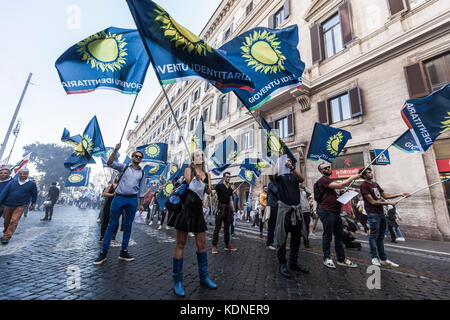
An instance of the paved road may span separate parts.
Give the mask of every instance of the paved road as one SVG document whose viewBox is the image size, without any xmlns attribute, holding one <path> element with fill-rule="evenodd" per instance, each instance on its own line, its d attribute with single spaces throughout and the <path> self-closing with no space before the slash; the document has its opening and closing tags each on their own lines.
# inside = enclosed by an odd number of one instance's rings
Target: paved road
<svg viewBox="0 0 450 320">
<path fill-rule="evenodd" d="M 110 250 L 107 262 L 100 266 L 92 265 L 100 249 L 98 238 L 100 225 L 96 222 L 97 211 L 66 207 L 55 208 L 54 220 L 50 222 L 41 222 L 42 212 L 31 212 L 20 221 L 18 229 L 9 244 L 0 248 L 0 299 L 161 299 L 168 300 L 179 299 L 172 293 L 172 257 L 175 240 L 175 230 L 156 230 L 157 226 L 148 226 L 144 224 L 134 224 L 129 249 L 130 254 L 137 259 L 131 263 L 117 260 L 121 245 L 114 245 Z M 194 239 L 189 238 L 185 254 L 184 273 L 184 284 L 187 296 L 183 299 L 210 300 L 229 300 L 254 299 L 283 300 L 318 299 L 450 299 L 450 251 L 446 243 L 436 243 L 436 250 L 431 250 L 428 242 L 420 249 L 420 241 L 415 241 L 415 249 L 407 248 L 408 242 L 386 247 L 390 259 L 400 264 L 400 268 L 381 268 L 381 289 L 368 289 L 367 285 L 369 261 L 368 246 L 364 241 L 362 251 L 348 250 L 346 254 L 360 265 L 355 269 L 339 267 L 334 271 L 322 265 L 321 239 L 311 239 L 312 249 L 301 249 L 299 263 L 311 271 L 310 275 L 296 274 L 293 279 L 287 280 L 279 275 L 275 252 L 265 249 L 265 243 L 257 238 L 259 233 L 257 228 L 243 222 L 237 225 L 238 238 L 232 242 L 239 249 L 236 253 L 223 251 L 223 237 L 221 233 L 219 244 L 219 255 L 208 254 L 211 278 L 218 284 L 218 290 L 209 290 L 199 286 Z M 212 225 L 207 233 L 209 251 L 211 247 Z"/>
</svg>

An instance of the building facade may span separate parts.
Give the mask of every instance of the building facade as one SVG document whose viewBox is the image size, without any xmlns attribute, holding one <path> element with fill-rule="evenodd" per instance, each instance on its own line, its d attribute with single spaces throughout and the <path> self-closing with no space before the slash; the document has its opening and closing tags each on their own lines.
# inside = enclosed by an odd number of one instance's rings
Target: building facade
<svg viewBox="0 0 450 320">
<path fill-rule="evenodd" d="M 371 162 L 371 152 L 375 149 L 385 149 L 407 128 L 400 116 L 400 111 L 406 99 L 423 97 L 450 81 L 450 2 L 443 0 L 273 0 L 223 0 L 199 36 L 216 48 L 249 29 L 257 27 L 283 28 L 297 23 L 299 29 L 299 51 L 306 66 L 301 89 L 290 89 L 274 97 L 254 112 L 255 116 L 263 115 L 279 133 L 298 160 L 297 166 L 305 176 L 309 190 L 320 175 L 316 162 L 305 160 L 315 121 L 350 131 L 352 136 L 341 155 L 333 163 L 333 178 L 339 180 L 347 177 Z M 233 93 L 222 94 L 206 82 L 192 81 L 165 86 L 184 137 L 189 141 L 200 117 L 204 117 L 207 146 L 206 154 L 210 156 L 217 146 L 230 134 L 237 142 L 241 151 L 236 165 L 229 170 L 233 174 L 232 182 L 240 184 L 241 179 L 237 177 L 239 163 L 247 156 L 257 157 L 261 142 L 258 124 Z M 445 132 L 425 154 L 408 154 L 394 148 L 389 148 L 391 165 L 373 167 L 375 179 L 388 193 L 409 192 L 450 176 L 450 132 Z M 433 187 L 399 203 L 398 209 L 402 217 L 402 231 L 408 236 L 437 240 L 450 240 L 450 182 Z M 165 97 L 161 92 L 141 122 L 127 136 L 130 143 L 129 151 L 140 145 L 152 142 L 168 142 L 171 160 L 183 158 L 185 148 Z M 253 204 L 267 181 L 270 169 L 266 169 L 252 189 Z M 240 187 L 241 202 L 245 204 L 250 187 L 245 184 Z"/>
</svg>

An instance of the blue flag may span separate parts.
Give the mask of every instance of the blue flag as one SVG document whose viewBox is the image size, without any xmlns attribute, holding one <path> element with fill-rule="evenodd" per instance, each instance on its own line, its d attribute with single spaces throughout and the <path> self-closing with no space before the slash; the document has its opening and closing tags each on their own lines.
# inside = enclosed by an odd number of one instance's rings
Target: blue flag
<svg viewBox="0 0 450 320">
<path fill-rule="evenodd" d="M 113 152 L 114 150 L 114 148 L 110 147 L 106 147 L 106 152 L 101 154 L 100 156 L 102 161 L 103 167 L 108 167 L 106 163 Z M 117 151 L 114 161 L 117 162 L 119 161 L 120 154 Z"/>
<path fill-rule="evenodd" d="M 407 125 L 417 145 L 421 152 L 425 152 L 434 142 L 437 137 L 441 134 L 450 131 L 450 84 L 447 84 L 427 97 L 420 99 L 413 99 L 407 100 L 401 112 L 403 119 Z"/>
<path fill-rule="evenodd" d="M 239 89 L 234 90 L 250 111 L 258 108 L 279 92 L 286 89 L 298 87 L 302 85 L 302 75 L 305 68 L 305 63 L 301 61 L 298 49 L 298 25 L 293 25 L 283 29 L 272 29 L 261 27 L 257 27 L 243 33 L 222 46 L 219 50 L 237 67 L 248 75 L 256 86 L 254 92 Z"/>
<path fill-rule="evenodd" d="M 77 187 L 88 186 L 89 182 L 90 168 L 86 167 L 81 170 L 73 170 L 70 174 L 66 180 L 65 185 L 67 187 Z"/>
<path fill-rule="evenodd" d="M 199 122 L 195 131 L 191 139 L 189 147 L 189 150 L 191 154 L 196 150 L 205 150 L 206 146 L 206 142 L 204 138 L 204 126 L 203 117 L 201 116 L 199 120 Z"/>
<path fill-rule="evenodd" d="M 246 182 L 254 186 L 256 185 L 255 182 L 256 177 L 254 171 L 250 170 L 248 170 L 244 168 L 240 171 L 239 176 L 241 178 Z"/>
<path fill-rule="evenodd" d="M 239 70 L 215 49 L 190 31 L 179 24 L 161 7 L 151 0 L 127 0 L 132 15 L 146 47 L 148 55 L 150 56 L 158 78 L 163 85 L 175 82 L 196 79 L 209 81 L 219 89 L 234 88 L 240 88 L 250 90 L 255 86 L 249 77 Z"/>
<path fill-rule="evenodd" d="M 408 153 L 423 153 L 419 147 L 418 147 L 412 134 L 410 130 L 406 130 L 398 139 L 394 141 L 393 145 L 402 151 Z"/>
<path fill-rule="evenodd" d="M 125 166 L 126 166 L 131 163 L 131 158 L 127 155 L 123 163 Z"/>
<path fill-rule="evenodd" d="M 307 159 L 311 160 L 316 161 L 322 160 L 328 163 L 332 163 L 332 162 L 340 153 L 344 147 L 348 140 L 352 138 L 350 132 L 341 129 L 337 129 L 317 122 L 316 121 L 310 144 L 308 152 Z"/>
<path fill-rule="evenodd" d="M 143 160 L 141 161 L 154 162 L 165 164 L 167 161 L 168 145 L 165 143 L 152 143 L 150 144 L 149 144 L 137 147 L 136 150 L 142 152 L 144 156 Z"/>
<path fill-rule="evenodd" d="M 261 124 L 264 130 L 261 131 L 262 133 L 261 141 L 262 145 L 262 151 L 263 159 L 270 164 L 275 165 L 279 157 L 279 153 L 283 154 L 287 154 L 295 167 L 297 160 L 281 138 L 277 135 L 275 130 L 272 129 L 262 115 L 261 118 Z"/>
<path fill-rule="evenodd" d="M 268 166 L 268 164 L 260 159 L 246 158 L 240 166 L 240 168 L 242 168 L 248 170 L 253 171 L 256 176 L 256 177 L 260 177 L 261 174 L 264 168 Z"/>
<path fill-rule="evenodd" d="M 222 175 L 222 174 L 231 164 L 232 163 L 227 163 L 223 165 L 222 165 L 211 170 L 212 173 L 217 176 Z"/>
<path fill-rule="evenodd" d="M 62 55 L 58 59 L 55 64 L 63 87 L 67 94 L 82 93 L 92 92 L 97 89 L 110 89 L 129 94 L 137 94 L 141 90 L 150 61 L 146 53 L 139 34 L 137 30 L 123 29 L 111 27 L 90 36 L 70 48 Z"/>
<path fill-rule="evenodd" d="M 154 163 L 150 164 L 146 164 L 143 169 L 146 177 L 150 177 L 155 176 L 159 177 L 164 171 L 166 167 L 166 164 Z"/>
<path fill-rule="evenodd" d="M 165 182 L 161 191 L 157 194 L 156 199 L 157 200 L 160 207 L 163 211 L 166 209 L 165 204 L 166 202 L 169 198 L 171 194 L 174 189 L 174 182 L 170 179 Z"/>
<path fill-rule="evenodd" d="M 81 143 L 82 139 L 83 138 L 79 135 L 74 136 L 70 136 L 70 132 L 65 128 L 64 129 L 63 134 L 61 138 L 61 141 L 74 147 L 76 147 Z"/>
<path fill-rule="evenodd" d="M 235 140 L 230 136 L 228 136 L 213 154 L 211 157 L 211 161 L 216 168 L 220 167 L 226 164 L 231 164 L 236 161 L 238 154 L 238 146 Z"/>
<path fill-rule="evenodd" d="M 85 148 L 86 152 L 93 156 L 99 156 L 106 151 L 103 140 L 102 136 L 96 116 L 94 116 L 85 129 L 83 133 L 83 139 L 82 143 Z"/>
</svg>

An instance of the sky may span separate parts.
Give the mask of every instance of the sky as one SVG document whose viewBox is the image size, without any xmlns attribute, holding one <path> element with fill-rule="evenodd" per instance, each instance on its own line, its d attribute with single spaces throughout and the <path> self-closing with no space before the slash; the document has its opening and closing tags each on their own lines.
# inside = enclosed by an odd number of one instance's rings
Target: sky
<svg viewBox="0 0 450 320">
<path fill-rule="evenodd" d="M 98 90 L 92 93 L 73 95 L 66 95 L 61 84 L 54 64 L 58 57 L 71 46 L 95 33 L 112 26 L 122 28 L 136 29 L 135 25 L 125 0 L 45 0 L 41 1 L 23 0 L 2 1 L 0 12 L 0 27 L 3 31 L 0 48 L 0 144 L 2 143 L 30 72 L 33 74 L 18 116 L 23 122 L 9 162 L 13 164 L 22 159 L 23 152 L 22 147 L 33 142 L 62 144 L 60 140 L 64 128 L 68 129 L 72 135 L 81 134 L 92 117 L 97 116 L 106 147 L 114 147 L 120 139 L 134 97 L 109 90 Z M 157 2 L 182 25 L 196 34 L 200 33 L 222 0 L 161 0 Z M 143 117 L 160 91 L 160 87 L 157 81 L 152 67 L 150 67 L 126 130 L 134 129 L 136 116 Z M 7 158 L 13 144 L 14 137 L 11 133 L 3 158 Z M 124 136 L 121 149 L 123 155 L 128 143 Z M 101 161 L 95 157 L 97 163 L 93 170 L 101 170 Z"/>
</svg>

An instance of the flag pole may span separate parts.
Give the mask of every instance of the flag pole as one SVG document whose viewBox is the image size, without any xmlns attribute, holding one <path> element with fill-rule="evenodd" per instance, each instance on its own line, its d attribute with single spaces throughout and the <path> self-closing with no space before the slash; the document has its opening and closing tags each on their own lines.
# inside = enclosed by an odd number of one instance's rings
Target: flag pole
<svg viewBox="0 0 450 320">
<path fill-rule="evenodd" d="M 450 181 L 450 178 L 448 178 L 443 180 L 442 180 L 432 184 L 426 187 L 422 188 L 419 189 L 410 194 L 409 197 L 423 190 L 430 188 L 435 185 Z M 407 198 L 405 197 L 400 198 L 397 202 L 399 202 Z"/>
<path fill-rule="evenodd" d="M 127 126 L 131 115 L 135 105 L 139 93 L 136 93 L 135 99 L 134 100 L 129 114 L 122 133 L 119 143 L 121 143 L 122 140 Z"/>
</svg>

